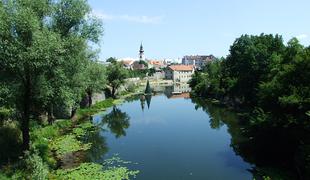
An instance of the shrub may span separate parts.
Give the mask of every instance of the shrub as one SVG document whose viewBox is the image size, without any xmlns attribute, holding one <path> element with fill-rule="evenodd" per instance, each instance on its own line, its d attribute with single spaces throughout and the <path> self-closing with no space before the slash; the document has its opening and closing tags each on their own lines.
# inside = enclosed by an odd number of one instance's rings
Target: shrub
<svg viewBox="0 0 310 180">
<path fill-rule="evenodd" d="M 26 166 L 31 178 L 29 179 L 39 180 L 43 180 L 47 179 L 48 173 L 49 173 L 47 165 L 45 164 L 44 163 L 42 159 L 38 154 L 36 151 L 32 154 L 28 154 L 25 161 L 27 166 Z"/>
</svg>

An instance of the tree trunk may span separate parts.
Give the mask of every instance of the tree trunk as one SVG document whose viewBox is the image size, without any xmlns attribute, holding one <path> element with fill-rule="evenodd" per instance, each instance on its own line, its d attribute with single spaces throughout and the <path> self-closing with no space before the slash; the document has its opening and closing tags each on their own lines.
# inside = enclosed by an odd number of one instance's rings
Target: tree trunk
<svg viewBox="0 0 310 180">
<path fill-rule="evenodd" d="M 22 146 L 22 148 L 25 152 L 25 150 L 29 150 L 30 137 L 29 128 L 30 115 L 31 93 L 31 86 L 30 77 L 27 77 L 24 87 L 25 89 L 24 88 L 23 106 L 23 110 L 21 126 L 23 143 Z"/>
<path fill-rule="evenodd" d="M 49 107 L 48 112 L 48 122 L 50 125 L 53 124 L 53 123 L 55 119 L 55 118 L 53 114 L 53 105 L 52 103 Z"/>
<path fill-rule="evenodd" d="M 76 114 L 77 108 L 76 107 L 72 107 L 71 113 L 71 117 L 69 118 L 73 119 Z"/>
<path fill-rule="evenodd" d="M 88 106 L 89 108 L 92 104 L 92 92 L 91 91 L 87 91 L 88 101 Z"/>
<path fill-rule="evenodd" d="M 115 98 L 116 89 L 113 85 L 112 88 L 112 93 L 111 91 L 112 98 Z"/>
</svg>

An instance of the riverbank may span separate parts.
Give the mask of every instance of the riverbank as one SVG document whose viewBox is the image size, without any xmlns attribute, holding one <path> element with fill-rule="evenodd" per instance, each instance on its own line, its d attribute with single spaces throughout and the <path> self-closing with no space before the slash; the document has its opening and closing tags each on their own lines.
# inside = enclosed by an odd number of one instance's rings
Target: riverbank
<svg viewBox="0 0 310 180">
<path fill-rule="evenodd" d="M 31 125 L 31 148 L 25 157 L 21 158 L 14 163 L 9 163 L 1 168 L 0 175 L 0 179 L 87 179 L 128 179 L 138 174 L 138 171 L 133 171 L 124 166 L 120 166 L 114 167 L 113 161 L 121 162 L 121 160 L 117 157 L 107 160 L 107 164 L 99 164 L 88 162 L 85 157 L 87 152 L 92 146 L 91 142 L 84 141 L 86 135 L 92 133 L 99 131 L 99 127 L 97 127 L 88 119 L 94 114 L 105 111 L 109 108 L 122 103 L 126 98 L 140 93 L 129 93 L 123 94 L 119 99 L 107 99 L 97 103 L 89 108 L 79 109 L 74 119 L 61 119 L 57 120 L 51 125 L 44 124 L 40 125 L 34 122 Z"/>
</svg>

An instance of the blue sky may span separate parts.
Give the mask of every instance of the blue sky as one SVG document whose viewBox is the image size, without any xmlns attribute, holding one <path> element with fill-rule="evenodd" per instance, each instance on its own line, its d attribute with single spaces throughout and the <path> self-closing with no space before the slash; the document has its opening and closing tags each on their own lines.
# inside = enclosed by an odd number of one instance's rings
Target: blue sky
<svg viewBox="0 0 310 180">
<path fill-rule="evenodd" d="M 229 53 L 229 48 L 236 38 L 243 34 L 277 33 L 283 35 L 284 40 L 286 41 L 293 37 L 298 37 L 301 43 L 307 46 L 310 45 L 310 0 L 202 0 L 108 0 L 88 0 L 91 6 L 95 15 L 102 19 L 104 26 L 104 34 L 101 45 L 100 59 L 103 60 L 109 57 L 114 57 L 121 58 L 128 57 L 137 58 L 139 46 L 142 40 L 144 46 L 146 58 L 154 59 L 171 58 L 180 58 L 185 55 L 198 54 L 213 54 L 216 56 L 225 56 Z"/>
</svg>

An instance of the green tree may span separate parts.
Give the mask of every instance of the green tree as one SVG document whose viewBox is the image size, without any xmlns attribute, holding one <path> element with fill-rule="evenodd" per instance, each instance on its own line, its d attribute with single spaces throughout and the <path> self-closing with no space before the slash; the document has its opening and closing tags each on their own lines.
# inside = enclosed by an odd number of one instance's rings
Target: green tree
<svg viewBox="0 0 310 180">
<path fill-rule="evenodd" d="M 98 43 L 102 34 L 102 23 L 94 17 L 90 16 L 91 9 L 85 0 L 60 0 L 55 6 L 55 11 L 52 17 L 53 21 L 53 30 L 61 34 L 63 40 L 65 52 L 61 58 L 65 61 L 64 68 L 65 75 L 60 77 L 65 77 L 65 81 L 61 84 L 65 87 L 61 91 L 59 101 L 53 101 L 59 104 L 64 104 L 65 107 L 72 107 L 71 117 L 74 116 L 87 87 L 87 79 L 85 75 L 89 62 L 97 59 L 96 52 L 89 48 L 89 43 Z"/>
<path fill-rule="evenodd" d="M 127 78 L 127 74 L 126 70 L 122 67 L 121 63 L 116 62 L 111 64 L 107 67 L 107 84 L 111 89 L 111 94 L 114 99 L 116 96 L 116 91 L 119 87 L 125 83 L 125 79 Z"/>
<path fill-rule="evenodd" d="M 279 112 L 280 111 L 285 112 L 285 114 L 293 114 L 296 120 L 306 119 L 305 113 L 310 109 L 310 48 L 305 48 L 299 44 L 298 39 L 294 38 L 289 41 L 283 56 L 277 59 L 276 63 L 273 69 L 270 73 L 269 79 L 265 81 L 260 83 L 259 89 L 260 105 L 267 109 L 273 109 Z"/>
<path fill-rule="evenodd" d="M 215 61 L 207 63 L 206 65 L 201 72 L 197 71 L 196 71 L 192 77 L 192 78 L 189 83 L 193 90 L 193 93 L 199 96 L 208 96 L 216 98 L 220 98 L 218 97 L 223 94 L 223 91 L 221 85 L 222 78 L 221 69 L 221 65 L 223 61 L 224 60 L 215 60 Z"/>
<path fill-rule="evenodd" d="M 113 63 L 113 64 L 117 62 L 116 58 L 111 57 L 107 59 L 106 62 Z"/>
<path fill-rule="evenodd" d="M 10 77 L 10 81 L 16 89 L 10 89 L 13 91 L 16 102 L 17 102 L 16 107 L 20 116 L 23 141 L 23 149 L 29 149 L 29 120 L 31 116 L 34 103 L 37 97 L 36 93 L 39 83 L 40 77 L 44 75 L 47 69 L 51 68 L 51 64 L 53 63 L 53 56 L 60 53 L 62 49 L 60 36 L 56 33 L 49 30 L 47 26 L 43 25 L 42 18 L 49 14 L 47 6 L 50 5 L 48 1 L 40 0 L 39 3 L 41 7 L 37 8 L 37 3 L 30 1 L 1 1 L 0 6 L 0 22 L 1 26 L 0 35 L 1 36 L 0 40 L 1 68 L 6 77 Z"/>
<path fill-rule="evenodd" d="M 223 71 L 224 78 L 233 83 L 229 90 L 229 95 L 233 98 L 237 98 L 243 103 L 250 104 L 254 104 L 257 100 L 257 96 L 256 96 L 259 83 L 265 80 L 268 73 L 270 71 L 268 67 L 271 62 L 274 56 L 283 52 L 284 48 L 282 37 L 278 35 L 268 35 L 262 34 L 259 36 L 255 36 L 243 35 L 234 42 L 230 49 L 230 53 L 224 63 Z"/>
<path fill-rule="evenodd" d="M 92 99 L 93 93 L 102 92 L 104 89 L 106 85 L 106 76 L 105 72 L 106 70 L 104 66 L 96 62 L 92 61 L 90 61 L 87 66 L 85 74 L 86 80 L 85 79 L 86 87 L 86 92 L 88 100 L 88 105 L 91 106 L 92 104 Z"/>
<path fill-rule="evenodd" d="M 1 83 L 6 85 L 10 90 L 18 118 L 19 118 L 21 126 L 23 142 L 23 149 L 29 149 L 29 124 L 30 118 L 35 118 L 38 113 L 51 110 L 55 102 L 65 101 L 66 105 L 72 105 L 82 95 L 76 95 L 85 90 L 78 78 L 85 67 L 88 58 L 87 54 L 88 44 L 89 41 L 98 42 L 101 31 L 99 21 L 87 17 L 91 10 L 84 0 L 62 0 L 58 1 L 40 0 L 36 1 L 26 0 L 9 1 L 0 1 L 0 63 Z"/>
<path fill-rule="evenodd" d="M 262 34 L 258 36 L 253 36 L 243 35 L 234 42 L 230 49 L 230 53 L 227 58 L 220 61 L 215 61 L 207 64 L 202 72 L 195 72 L 190 84 L 193 90 L 193 94 L 199 96 L 206 96 L 218 99 L 225 103 L 234 106 L 241 106 L 253 110 L 252 115 L 258 117 L 257 113 L 257 109 L 261 110 L 260 117 L 272 117 L 274 124 L 285 126 L 292 123 L 296 124 L 309 125 L 307 113 L 310 108 L 310 47 L 303 47 L 296 38 L 291 39 L 286 46 L 284 43 L 281 36 L 277 35 L 268 35 Z M 254 118 L 255 119 L 264 119 L 263 123 L 272 118 Z M 253 123 L 260 123 L 259 120 Z"/>
</svg>

